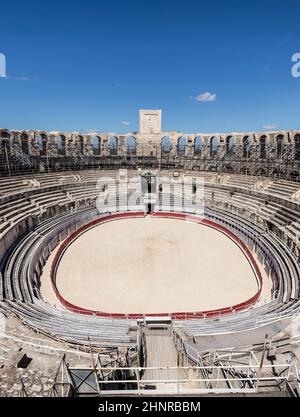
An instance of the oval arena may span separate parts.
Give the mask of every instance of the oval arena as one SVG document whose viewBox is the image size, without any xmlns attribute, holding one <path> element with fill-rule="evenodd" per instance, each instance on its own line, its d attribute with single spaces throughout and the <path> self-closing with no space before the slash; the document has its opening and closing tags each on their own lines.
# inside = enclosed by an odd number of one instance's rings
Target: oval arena
<svg viewBox="0 0 300 417">
<path fill-rule="evenodd" d="M 261 292 L 262 282 L 261 273 L 253 257 L 246 247 L 232 233 L 212 222 L 206 222 L 198 217 L 182 218 L 171 213 L 161 217 L 154 216 L 141 217 L 139 213 L 126 213 L 116 217 L 108 216 L 82 228 L 71 235 L 67 241 L 62 244 L 52 266 L 54 271 L 52 277 L 54 289 L 63 305 L 72 311 L 79 312 L 84 311 L 104 316 L 109 312 L 114 316 L 134 317 L 169 315 L 173 317 L 199 316 L 212 314 L 217 310 L 224 312 L 246 307 L 258 300 Z M 83 263 L 81 259 L 89 259 L 89 263 Z"/>
<path fill-rule="evenodd" d="M 102 353 L 108 361 L 114 354 L 121 367 L 120 352 L 126 351 L 126 365 L 131 366 L 153 365 L 153 352 L 163 352 L 163 343 L 167 343 L 175 359 L 167 367 L 177 366 L 177 352 L 184 356 L 185 364 L 210 366 L 211 356 L 207 352 L 221 348 L 231 349 L 237 342 L 249 346 L 263 346 L 267 335 L 279 334 L 298 316 L 300 309 L 299 259 L 300 215 L 300 132 L 292 131 L 219 134 L 190 134 L 160 131 L 160 111 L 141 112 L 140 131 L 123 135 L 105 134 L 80 134 L 68 132 L 14 131 L 0 128 L 0 314 L 7 320 L 15 319 L 31 332 L 31 341 L 41 335 L 47 340 L 58 344 L 59 348 Z M 150 382 L 162 377 L 148 369 L 145 374 Z M 155 324 L 169 333 L 151 333 Z M 258 370 L 249 383 L 260 377 Z M 207 382 L 198 389 L 207 390 Z M 158 349 L 154 349 L 159 340 L 162 344 Z M 165 392 L 156 381 L 156 388 Z"/>
</svg>

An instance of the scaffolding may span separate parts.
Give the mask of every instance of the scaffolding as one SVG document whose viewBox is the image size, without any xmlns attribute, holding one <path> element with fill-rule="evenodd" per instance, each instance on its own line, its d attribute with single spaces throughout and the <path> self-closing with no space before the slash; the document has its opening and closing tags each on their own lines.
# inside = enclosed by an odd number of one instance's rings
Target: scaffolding
<svg viewBox="0 0 300 417">
<path fill-rule="evenodd" d="M 91 367 L 79 366 L 70 368 L 64 355 L 59 366 L 50 396 L 151 396 L 179 395 L 236 394 L 255 394 L 267 392 L 282 392 L 290 396 L 299 396 L 300 389 L 299 368 L 299 362 L 292 351 L 275 362 L 272 358 L 272 347 L 267 338 L 260 349 L 241 350 L 231 349 L 210 350 L 205 352 L 199 352 L 190 345 L 192 344 L 171 328 L 151 329 L 147 327 L 139 330 L 139 342 L 136 349 L 129 349 L 121 354 L 118 349 L 108 354 L 98 353 L 95 359 L 91 349 Z M 175 348 L 173 352 L 174 358 L 169 360 L 169 365 L 153 366 L 153 353 L 159 358 L 159 346 L 147 344 L 149 334 L 160 345 L 164 338 L 172 339 Z M 152 362 L 146 359 L 152 355 Z"/>
</svg>

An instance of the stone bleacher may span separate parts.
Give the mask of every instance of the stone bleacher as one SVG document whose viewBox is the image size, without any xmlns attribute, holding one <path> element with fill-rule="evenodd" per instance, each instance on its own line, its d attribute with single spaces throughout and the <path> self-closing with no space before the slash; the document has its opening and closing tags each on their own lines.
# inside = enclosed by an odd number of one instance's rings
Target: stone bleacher
<svg viewBox="0 0 300 417">
<path fill-rule="evenodd" d="M 39 260 L 39 265 L 43 265 L 45 260 L 50 255 L 49 247 L 54 248 L 59 239 L 64 233 L 65 224 L 74 217 L 92 211 L 99 192 L 96 187 L 97 180 L 102 177 L 108 177 L 119 180 L 119 172 L 111 170 L 90 170 L 31 175 L 21 177 L 8 177 L 0 179 L 0 256 L 4 259 L 6 251 L 14 244 L 19 242 L 10 258 L 6 260 L 6 271 L 2 284 L 0 301 L 3 309 L 3 298 L 9 310 L 17 314 L 25 323 L 60 339 L 76 342 L 83 342 L 90 336 L 94 344 L 117 343 L 129 344 L 134 342 L 129 335 L 130 328 L 135 326 L 135 322 L 83 316 L 69 312 L 61 312 L 43 301 L 40 297 L 37 286 L 40 269 L 33 269 L 30 259 Z M 270 320 L 277 312 L 288 315 L 296 311 L 299 306 L 299 266 L 300 202 L 298 212 L 296 203 L 292 208 L 288 203 L 300 188 L 299 184 L 281 180 L 264 181 L 261 187 L 256 187 L 259 178 L 243 175 L 193 172 L 184 174 L 196 177 L 203 175 L 205 182 L 204 194 L 206 205 L 206 214 L 230 228 L 248 244 L 255 249 L 264 262 L 268 271 L 272 276 L 274 288 L 277 292 L 277 304 L 263 311 L 259 306 L 251 311 L 251 317 L 240 315 L 241 321 L 233 317 L 226 317 L 216 324 L 193 320 L 184 322 L 185 329 L 191 333 L 201 331 L 213 332 L 222 328 L 238 330 L 245 329 L 259 319 L 262 322 Z M 173 177 L 172 171 L 162 171 L 161 176 Z M 129 171 L 128 178 L 138 175 L 138 171 Z M 266 229 L 269 224 L 274 225 L 272 230 Z"/>
</svg>

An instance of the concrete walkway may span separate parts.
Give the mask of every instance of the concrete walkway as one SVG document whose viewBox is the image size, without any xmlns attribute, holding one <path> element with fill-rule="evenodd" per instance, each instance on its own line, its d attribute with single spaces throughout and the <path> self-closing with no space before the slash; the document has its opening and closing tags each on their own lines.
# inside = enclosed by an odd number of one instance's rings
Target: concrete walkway
<svg viewBox="0 0 300 417">
<path fill-rule="evenodd" d="M 178 354 L 174 344 L 173 337 L 169 335 L 163 335 L 159 334 L 157 335 L 154 333 L 146 336 L 147 362 L 147 368 L 156 367 L 162 367 L 166 369 L 147 369 L 144 374 L 142 380 L 157 381 L 169 380 L 170 381 L 178 381 L 178 379 L 184 378 L 183 371 L 176 369 L 168 369 L 169 367 L 178 367 Z M 166 382 L 147 382 L 147 385 L 156 385 L 156 389 L 165 389 L 175 391 L 179 388 L 177 383 Z"/>
</svg>

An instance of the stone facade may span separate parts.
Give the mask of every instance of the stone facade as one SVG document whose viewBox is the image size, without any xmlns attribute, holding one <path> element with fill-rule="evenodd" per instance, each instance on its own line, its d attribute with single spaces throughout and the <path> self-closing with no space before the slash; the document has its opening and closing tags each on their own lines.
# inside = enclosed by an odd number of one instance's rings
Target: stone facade
<svg viewBox="0 0 300 417">
<path fill-rule="evenodd" d="M 241 132 L 223 133 L 189 133 L 170 131 L 160 131 L 161 117 L 161 110 L 140 110 L 140 131 L 121 134 L 105 133 L 50 132 L 31 130 L 23 131 L 0 129 L 0 160 L 7 170 L 10 165 L 31 167 L 41 163 L 51 167 L 55 164 L 63 165 L 67 159 L 69 166 L 76 165 L 102 164 L 110 165 L 111 163 L 134 167 L 143 165 L 145 161 L 158 167 L 192 169 L 245 173 L 261 175 L 273 175 L 281 177 L 299 177 L 300 159 L 300 131 Z"/>
<path fill-rule="evenodd" d="M 140 133 L 145 134 L 151 134 L 160 133 L 161 131 L 161 110 L 139 110 L 139 129 Z"/>
</svg>

